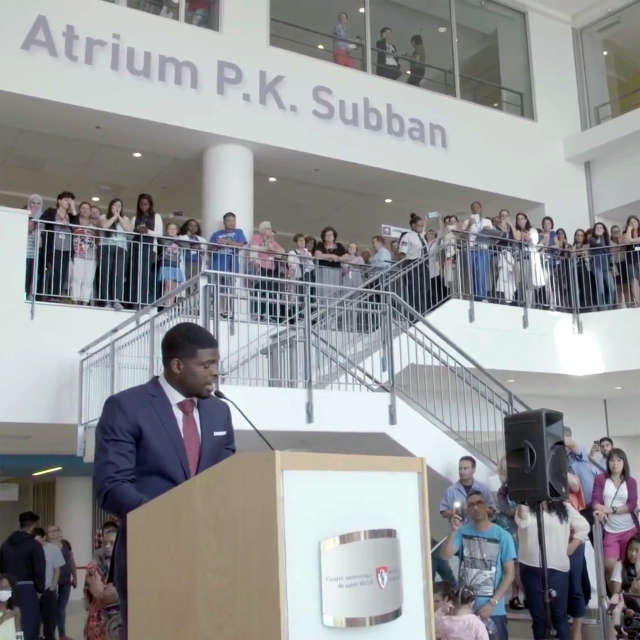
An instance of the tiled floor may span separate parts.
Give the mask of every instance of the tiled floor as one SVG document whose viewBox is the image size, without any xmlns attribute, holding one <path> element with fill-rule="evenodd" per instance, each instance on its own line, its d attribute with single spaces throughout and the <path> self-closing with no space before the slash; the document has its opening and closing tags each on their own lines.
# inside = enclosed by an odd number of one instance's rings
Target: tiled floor
<svg viewBox="0 0 640 640">
<path fill-rule="evenodd" d="M 67 636 L 76 640 L 81 640 L 84 636 L 84 628 L 86 616 L 83 603 L 82 601 L 71 601 L 68 606 L 67 611 Z"/>
</svg>

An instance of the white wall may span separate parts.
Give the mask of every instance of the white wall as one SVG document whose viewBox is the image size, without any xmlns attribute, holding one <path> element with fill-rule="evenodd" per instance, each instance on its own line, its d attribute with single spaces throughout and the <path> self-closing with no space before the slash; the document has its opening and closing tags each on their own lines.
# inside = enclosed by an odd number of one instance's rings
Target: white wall
<svg viewBox="0 0 640 640">
<path fill-rule="evenodd" d="M 78 566 L 85 566 L 92 560 L 93 548 L 92 526 L 93 518 L 93 500 L 92 477 L 57 477 L 56 482 L 56 511 L 55 516 L 56 524 L 61 527 L 64 537 L 69 540 Z M 84 571 L 78 571 L 79 588 L 72 590 L 72 599 L 81 600 L 83 595 L 82 588 L 84 582 Z"/>
<path fill-rule="evenodd" d="M 586 375 L 637 369 L 640 362 L 640 342 L 631 340 L 621 341 L 620 336 L 627 334 L 630 326 L 636 326 L 640 319 L 640 309 L 624 309 L 582 314 L 583 334 L 574 332 L 571 314 L 529 309 L 529 329 L 522 328 L 522 309 L 487 303 L 475 303 L 475 323 L 468 322 L 468 302 L 453 299 L 429 315 L 428 320 L 487 369 L 497 369 L 575 375 Z"/>
<path fill-rule="evenodd" d="M 569 25 L 533 11 L 529 13 L 530 46 L 538 122 L 531 121 L 445 96 L 400 84 L 268 46 L 268 1 L 224 2 L 221 34 L 180 24 L 97 0 L 36 0 L 16 6 L 12 0 L 0 0 L 0 52 L 7 71 L 0 82 L 0 90 L 178 126 L 203 132 L 203 140 L 223 136 L 378 167 L 545 203 L 547 212 L 571 227 L 587 221 L 587 205 L 583 166 L 564 160 L 560 141 L 580 128 L 571 29 Z M 153 81 L 110 70 L 106 52 L 98 50 L 94 67 L 65 59 L 61 34 L 67 23 L 73 24 L 83 43 L 85 35 L 111 42 L 111 33 L 121 33 L 121 46 L 134 45 L 140 54 L 143 49 L 194 61 L 199 69 L 199 90 Z M 447 150 L 375 132 L 314 118 L 311 91 L 316 84 L 330 86 L 337 96 L 360 103 L 365 95 L 380 109 L 391 101 L 396 112 L 446 126 L 449 135 Z M 58 49 L 58 58 L 50 57 L 43 48 L 19 49 L 37 14 L 47 15 Z M 271 99 L 266 107 L 255 104 L 259 69 L 267 71 L 269 79 L 280 73 L 286 77 L 280 85 L 287 110 L 278 110 Z M 216 67 L 218 58 L 236 63 L 245 71 L 244 82 L 220 97 L 216 92 Z M 250 94 L 250 103 L 242 99 L 242 92 Z M 296 114 L 288 110 L 290 104 L 298 107 Z"/>
<path fill-rule="evenodd" d="M 3 366 L 0 371 L 0 419 L 7 422 L 26 423 L 75 423 L 77 419 L 78 395 L 78 350 L 125 319 L 127 314 L 95 308 L 85 308 L 40 303 L 36 305 L 34 318 L 31 320 L 31 306 L 24 301 L 24 266 L 26 262 L 27 217 L 24 211 L 0 208 L 0 221 L 6 241 L 0 255 L 0 269 L 4 276 L 0 281 L 0 298 L 3 302 Z"/>
</svg>

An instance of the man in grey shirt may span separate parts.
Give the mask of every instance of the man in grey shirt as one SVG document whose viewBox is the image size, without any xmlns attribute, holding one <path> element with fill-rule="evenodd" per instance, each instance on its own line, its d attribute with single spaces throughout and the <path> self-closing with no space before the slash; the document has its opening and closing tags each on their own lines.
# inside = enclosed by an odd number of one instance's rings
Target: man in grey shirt
<svg viewBox="0 0 640 640">
<path fill-rule="evenodd" d="M 57 588 L 60 575 L 60 568 L 66 564 L 64 558 L 60 549 L 55 545 L 46 541 L 45 532 L 42 528 L 35 528 L 33 531 L 34 538 L 42 545 L 45 557 L 45 588 L 40 600 L 40 605 L 44 636 L 45 640 L 55 640 L 56 619 L 57 609 Z"/>
</svg>

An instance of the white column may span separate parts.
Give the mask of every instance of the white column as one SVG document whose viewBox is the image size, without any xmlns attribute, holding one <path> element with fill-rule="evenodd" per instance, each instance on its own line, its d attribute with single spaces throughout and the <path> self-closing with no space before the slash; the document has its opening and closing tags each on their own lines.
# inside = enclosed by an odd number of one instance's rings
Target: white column
<svg viewBox="0 0 640 640">
<path fill-rule="evenodd" d="M 208 238 L 212 232 L 222 227 L 222 218 L 225 213 L 230 211 L 236 214 L 237 228 L 243 229 L 249 242 L 254 228 L 254 158 L 253 151 L 244 145 L 233 143 L 220 143 L 204 150 L 203 159 L 202 207 L 202 223 L 204 235 Z"/>
<path fill-rule="evenodd" d="M 63 536 L 71 544 L 76 562 L 78 566 L 86 565 L 92 558 L 93 550 L 92 524 L 93 512 L 93 502 L 92 477 L 88 476 L 81 477 L 60 477 L 56 479 L 56 524 L 62 528 Z M 72 590 L 71 599 L 82 599 L 82 586 L 85 574 L 81 570 L 78 574 L 79 582 L 79 588 Z"/>
</svg>

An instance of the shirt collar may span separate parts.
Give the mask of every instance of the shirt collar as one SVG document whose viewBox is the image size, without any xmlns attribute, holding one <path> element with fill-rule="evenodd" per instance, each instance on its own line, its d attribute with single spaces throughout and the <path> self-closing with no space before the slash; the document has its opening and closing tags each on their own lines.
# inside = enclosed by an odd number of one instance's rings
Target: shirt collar
<svg viewBox="0 0 640 640">
<path fill-rule="evenodd" d="M 171 405 L 176 406 L 180 402 L 188 398 L 184 396 L 169 383 L 163 373 L 158 378 L 160 384 L 163 390 L 167 396 Z M 197 407 L 197 398 L 190 398 L 195 402 Z"/>
</svg>

